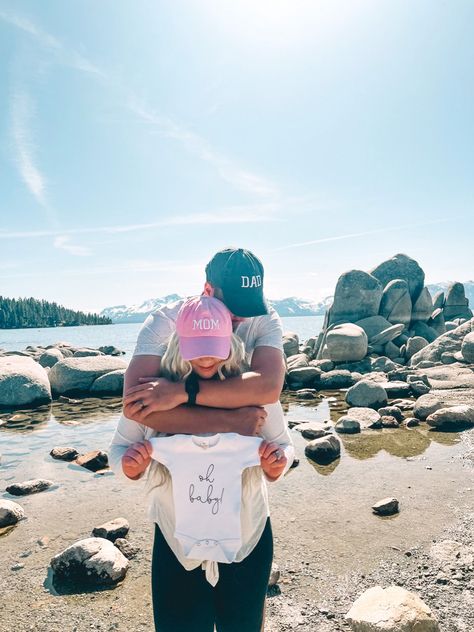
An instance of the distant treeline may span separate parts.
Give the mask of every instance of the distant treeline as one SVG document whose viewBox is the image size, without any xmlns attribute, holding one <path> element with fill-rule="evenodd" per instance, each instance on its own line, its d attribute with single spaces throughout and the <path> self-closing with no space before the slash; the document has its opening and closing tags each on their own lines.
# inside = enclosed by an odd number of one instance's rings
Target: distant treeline
<svg viewBox="0 0 474 632">
<path fill-rule="evenodd" d="M 11 299 L 0 296 L 0 329 L 67 326 L 112 324 L 112 320 L 108 317 L 100 316 L 96 314 L 82 312 L 64 308 L 56 303 L 43 300 L 37 300 L 32 297 L 28 298 Z"/>
</svg>

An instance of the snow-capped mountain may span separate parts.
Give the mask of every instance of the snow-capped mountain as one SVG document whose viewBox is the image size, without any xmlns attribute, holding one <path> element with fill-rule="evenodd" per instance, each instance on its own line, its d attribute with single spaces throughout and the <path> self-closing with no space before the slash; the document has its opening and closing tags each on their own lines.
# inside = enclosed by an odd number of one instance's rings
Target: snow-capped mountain
<svg viewBox="0 0 474 632">
<path fill-rule="evenodd" d="M 176 294 L 172 294 L 167 296 L 159 298 L 146 300 L 142 304 L 129 306 L 121 305 L 106 308 L 100 312 L 100 316 L 106 316 L 112 319 L 113 323 L 134 323 L 143 322 L 151 312 L 168 303 L 184 298 Z M 284 298 L 286 299 L 272 300 L 268 301 L 276 310 L 280 316 L 288 317 L 291 316 L 307 316 L 324 314 L 327 306 L 332 300 L 331 296 L 318 303 L 295 297 Z"/>
<path fill-rule="evenodd" d="M 474 305 L 474 280 L 470 280 L 462 282 L 464 286 L 465 290 L 465 296 L 469 301 L 469 305 L 472 309 Z M 437 292 L 442 291 L 446 293 L 446 291 L 453 281 L 446 282 L 442 282 L 435 284 L 428 284 L 427 286 L 433 298 Z"/>
</svg>

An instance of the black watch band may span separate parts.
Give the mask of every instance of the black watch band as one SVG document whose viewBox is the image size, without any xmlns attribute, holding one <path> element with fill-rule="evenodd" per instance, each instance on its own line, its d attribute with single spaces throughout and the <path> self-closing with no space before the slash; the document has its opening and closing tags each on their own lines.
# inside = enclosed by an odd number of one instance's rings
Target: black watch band
<svg viewBox="0 0 474 632">
<path fill-rule="evenodd" d="M 188 399 L 187 404 L 188 406 L 192 406 L 196 405 L 196 397 L 199 392 L 199 379 L 198 375 L 193 372 L 185 379 L 185 390 L 188 395 Z"/>
</svg>

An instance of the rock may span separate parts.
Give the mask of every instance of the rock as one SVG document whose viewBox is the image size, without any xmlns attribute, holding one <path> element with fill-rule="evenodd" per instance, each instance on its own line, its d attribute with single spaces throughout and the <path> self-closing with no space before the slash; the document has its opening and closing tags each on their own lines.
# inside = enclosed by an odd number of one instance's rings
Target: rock
<svg viewBox="0 0 474 632">
<path fill-rule="evenodd" d="M 105 355 L 93 357 L 79 357 L 67 358 L 55 364 L 51 369 L 49 373 L 49 380 L 54 394 L 65 394 L 79 392 L 89 392 L 92 385 L 96 379 L 102 375 L 118 369 L 126 369 L 127 365 L 122 359 Z"/>
<path fill-rule="evenodd" d="M 448 288 L 443 309 L 444 315 L 446 321 L 451 321 L 457 318 L 471 319 L 473 315 L 471 310 L 469 308 L 469 302 L 465 295 L 465 289 L 463 283 L 454 283 Z"/>
<path fill-rule="evenodd" d="M 392 497 L 388 497 L 381 500 L 374 504 L 372 507 L 373 512 L 379 515 L 386 516 L 395 514 L 399 512 L 399 503 L 397 499 Z"/>
<path fill-rule="evenodd" d="M 474 331 L 470 332 L 463 339 L 461 347 L 461 353 L 465 361 L 469 363 L 474 363 Z"/>
<path fill-rule="evenodd" d="M 433 311 L 433 304 L 431 295 L 427 287 L 423 287 L 419 296 L 413 306 L 412 313 L 412 322 L 420 321 L 427 322 L 431 318 Z"/>
<path fill-rule="evenodd" d="M 76 542 L 51 559 L 51 567 L 54 574 L 53 583 L 57 586 L 69 585 L 78 589 L 84 586 L 91 588 L 116 584 L 124 578 L 129 566 L 127 558 L 107 539 L 95 537 L 91 537 Z"/>
<path fill-rule="evenodd" d="M 403 399 L 395 399 L 393 400 L 392 400 L 391 404 L 403 411 L 412 411 L 414 407 L 415 403 L 411 400 Z"/>
<path fill-rule="evenodd" d="M 298 353 L 287 358 L 287 371 L 295 369 L 309 366 L 309 363 L 307 355 L 302 353 Z"/>
<path fill-rule="evenodd" d="M 73 357 L 87 357 L 100 356 L 105 355 L 97 349 L 82 348 L 78 349 L 73 353 Z"/>
<path fill-rule="evenodd" d="M 326 341 L 329 357 L 334 362 L 349 362 L 362 360 L 367 355 L 368 340 L 365 331 L 360 327 L 352 323 L 346 323 L 337 325 L 327 332 Z"/>
<path fill-rule="evenodd" d="M 395 324 L 383 330 L 372 338 L 370 340 L 370 344 L 374 346 L 381 345 L 385 345 L 389 342 L 396 338 L 402 333 L 404 329 L 404 325 L 400 324 Z"/>
<path fill-rule="evenodd" d="M 457 361 L 453 353 L 449 352 L 445 352 L 441 354 L 441 362 L 444 364 L 452 364 L 456 362 Z"/>
<path fill-rule="evenodd" d="M 287 357 L 295 355 L 299 353 L 299 338 L 297 334 L 293 332 L 285 332 L 283 335 L 283 346 L 284 352 Z"/>
<path fill-rule="evenodd" d="M 359 407 L 365 407 L 377 409 L 387 404 L 387 394 L 384 388 L 375 382 L 370 382 L 362 379 L 348 390 L 345 397 L 346 401 L 350 406 Z"/>
<path fill-rule="evenodd" d="M 370 274 L 379 280 L 384 288 L 392 281 L 397 280 L 403 280 L 407 283 L 412 302 L 415 303 L 424 287 L 425 274 L 417 262 L 404 254 L 398 254 L 390 259 L 385 261 L 370 271 Z"/>
<path fill-rule="evenodd" d="M 310 441 L 305 447 L 305 455 L 310 459 L 321 465 L 326 465 L 340 457 L 341 444 L 338 438 L 331 434 L 331 435 Z"/>
<path fill-rule="evenodd" d="M 94 450 L 82 455 L 77 458 L 75 462 L 79 465 L 91 471 L 95 472 L 99 470 L 104 469 L 108 464 L 108 457 L 106 453 L 100 450 Z"/>
<path fill-rule="evenodd" d="M 318 397 L 317 391 L 315 389 L 307 388 L 305 389 L 300 389 L 295 392 L 295 395 L 297 399 L 302 400 L 309 400 L 314 399 Z"/>
<path fill-rule="evenodd" d="M 427 605 L 416 595 L 399 586 L 391 586 L 385 589 L 380 586 L 376 586 L 365 591 L 354 603 L 345 617 L 355 632 L 440 632 L 439 625 Z"/>
<path fill-rule="evenodd" d="M 114 519 L 94 528 L 92 532 L 92 536 L 104 538 L 113 542 L 118 538 L 124 538 L 128 533 L 130 528 L 128 521 L 124 518 L 120 517 Z"/>
<path fill-rule="evenodd" d="M 317 439 L 326 436 L 330 434 L 329 427 L 327 424 L 323 424 L 316 422 L 303 422 L 293 427 L 293 429 L 300 432 L 304 438 L 311 440 Z"/>
<path fill-rule="evenodd" d="M 432 388 L 437 390 L 442 389 L 461 389 L 474 388 L 474 371 L 468 366 L 464 366 L 457 363 L 452 365 L 440 365 L 426 368 L 423 372 L 428 376 Z"/>
<path fill-rule="evenodd" d="M 436 293 L 433 298 L 433 310 L 439 309 L 443 309 L 445 300 L 445 295 L 443 291 L 441 290 Z"/>
<path fill-rule="evenodd" d="M 382 427 L 385 428 L 397 428 L 399 427 L 399 423 L 396 418 L 390 415 L 382 415 L 381 418 Z"/>
<path fill-rule="evenodd" d="M 42 492 L 43 491 L 54 485 L 53 481 L 45 479 L 31 479 L 20 483 L 15 483 L 10 485 L 6 487 L 6 491 L 11 494 L 16 496 L 25 495 Z"/>
<path fill-rule="evenodd" d="M 454 430 L 460 428 L 470 427 L 474 425 L 474 405 L 465 405 L 461 404 L 461 405 L 444 408 L 439 409 L 429 415 L 426 419 L 428 425 L 439 429 Z"/>
<path fill-rule="evenodd" d="M 328 325 L 351 322 L 354 323 L 364 318 L 377 315 L 379 309 L 383 288 L 382 284 L 373 276 L 363 271 L 357 270 L 351 270 L 341 275 L 338 280 L 335 290 L 334 300 L 329 310 Z"/>
<path fill-rule="evenodd" d="M 362 360 L 357 362 L 338 363 L 337 368 L 339 370 L 347 370 L 354 374 L 355 372 L 362 373 L 367 373 L 371 371 L 371 358 L 367 357 Z"/>
<path fill-rule="evenodd" d="M 104 354 L 113 356 L 124 355 L 125 355 L 125 351 L 119 349 L 113 345 L 108 345 L 104 346 L 101 346 L 97 349 Z"/>
<path fill-rule="evenodd" d="M 43 367 L 52 367 L 56 362 L 61 361 L 64 357 L 60 350 L 55 348 L 52 348 L 42 353 L 38 360 L 39 364 Z"/>
<path fill-rule="evenodd" d="M 357 321 L 355 324 L 362 328 L 366 332 L 370 345 L 372 340 L 382 332 L 390 328 L 392 324 L 388 320 L 383 317 L 379 315 L 373 315 L 375 316 L 365 318 Z"/>
<path fill-rule="evenodd" d="M 290 384 L 297 384 L 305 386 L 311 386 L 318 382 L 319 378 L 321 374 L 321 371 L 315 367 L 308 366 L 289 370 L 287 378 Z"/>
<path fill-rule="evenodd" d="M 140 547 L 132 545 L 127 539 L 123 538 L 117 538 L 114 542 L 114 544 L 128 560 L 132 559 L 141 551 Z"/>
<path fill-rule="evenodd" d="M 443 335 L 446 331 L 446 326 L 443 309 L 439 308 L 435 309 L 430 320 L 428 321 L 428 325 L 436 332 L 438 336 Z"/>
<path fill-rule="evenodd" d="M 379 311 L 379 315 L 383 316 L 389 322 L 393 324 L 401 323 L 408 327 L 411 320 L 412 304 L 408 284 L 403 279 L 395 279 L 387 284 L 383 292 Z"/>
<path fill-rule="evenodd" d="M 410 417 L 406 419 L 405 418 L 404 425 L 408 428 L 419 426 L 419 419 L 418 419 L 414 417 Z"/>
<path fill-rule="evenodd" d="M 278 565 L 274 563 L 272 563 L 271 571 L 269 581 L 268 583 L 268 587 L 272 587 L 277 585 L 277 584 L 280 579 L 281 574 Z"/>
<path fill-rule="evenodd" d="M 346 434 L 353 434 L 360 433 L 361 427 L 359 421 L 355 419 L 349 418 L 351 417 L 347 415 L 340 418 L 335 425 L 335 431 L 339 433 Z"/>
<path fill-rule="evenodd" d="M 403 358 L 399 357 L 400 355 L 400 350 L 393 342 L 389 341 L 384 346 L 383 350 L 383 354 L 388 357 L 394 361 L 397 359 L 403 361 Z"/>
<path fill-rule="evenodd" d="M 411 336 L 418 336 L 426 339 L 430 344 L 438 338 L 438 332 L 426 323 L 421 321 L 417 321 L 412 324 L 410 331 Z"/>
<path fill-rule="evenodd" d="M 319 388 L 325 390 L 331 390 L 338 389 L 347 388 L 353 385 L 354 381 L 351 373 L 347 370 L 334 370 L 321 374 L 319 381 Z"/>
<path fill-rule="evenodd" d="M 48 374 L 42 366 L 29 357 L 17 356 L 0 356 L 0 407 L 6 407 L 35 406 L 50 402 L 52 398 L 50 384 L 48 378 Z"/>
<path fill-rule="evenodd" d="M 427 346 L 429 344 L 427 340 L 419 336 L 409 337 L 406 346 L 406 350 L 405 355 L 406 359 L 411 359 L 411 357 Z"/>
<path fill-rule="evenodd" d="M 380 416 L 391 416 L 395 418 L 397 422 L 401 423 L 404 419 L 402 412 L 397 406 L 391 405 L 393 406 L 388 406 L 381 408 L 377 411 Z"/>
<path fill-rule="evenodd" d="M 371 408 L 359 407 L 360 408 L 354 407 L 348 409 L 346 413 L 347 417 L 354 419 L 358 421 L 361 429 L 378 429 L 382 427 L 381 414 L 380 416 L 379 412 Z"/>
<path fill-rule="evenodd" d="M 318 368 L 323 372 L 327 372 L 333 370 L 335 366 L 333 362 L 331 360 L 327 359 L 323 359 L 319 360 L 313 360 L 309 362 L 309 365 Z"/>
<path fill-rule="evenodd" d="M 1 528 L 16 524 L 16 523 L 25 518 L 25 513 L 24 509 L 20 505 L 13 501 L 1 498 L 0 499 L 0 528 Z"/>
<path fill-rule="evenodd" d="M 93 383 L 90 389 L 90 393 L 103 394 L 111 394 L 122 395 L 124 384 L 124 377 L 126 369 L 117 369 L 119 370 L 112 371 L 98 377 Z"/>
<path fill-rule="evenodd" d="M 430 387 L 426 385 L 423 381 L 414 381 L 410 383 L 411 390 L 414 396 L 419 397 L 430 392 Z"/>
<path fill-rule="evenodd" d="M 75 460 L 79 453 L 75 448 L 69 447 L 55 447 L 50 451 L 50 455 L 54 458 L 59 460 L 70 461 Z"/>
<path fill-rule="evenodd" d="M 373 371 L 382 371 L 387 373 L 393 370 L 396 370 L 397 366 L 391 359 L 385 356 L 383 356 L 376 358 L 372 359 L 372 363 L 371 367 Z"/>
<path fill-rule="evenodd" d="M 411 391 L 410 385 L 405 382 L 401 381 L 385 381 L 378 384 L 383 387 L 389 399 L 396 397 L 405 397 L 410 395 Z"/>
</svg>

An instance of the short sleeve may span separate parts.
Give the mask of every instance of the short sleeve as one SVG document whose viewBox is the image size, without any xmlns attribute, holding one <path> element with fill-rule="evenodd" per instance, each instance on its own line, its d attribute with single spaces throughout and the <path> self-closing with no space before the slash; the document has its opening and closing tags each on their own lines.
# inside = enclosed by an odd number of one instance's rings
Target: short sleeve
<svg viewBox="0 0 474 632">
<path fill-rule="evenodd" d="M 281 319 L 277 312 L 272 308 L 269 309 L 269 314 L 259 317 L 254 347 L 261 346 L 268 346 L 276 348 L 283 352 L 283 332 Z"/>
<path fill-rule="evenodd" d="M 167 317 L 161 310 L 157 311 L 149 315 L 144 322 L 139 332 L 133 356 L 140 355 L 154 355 L 162 357 L 166 350 L 169 338 L 175 329 L 174 321 Z"/>
<path fill-rule="evenodd" d="M 152 447 L 151 457 L 155 460 L 167 466 L 169 469 L 173 461 L 173 457 L 177 454 L 180 442 L 183 442 L 183 435 L 174 435 L 167 437 L 155 437 L 148 439 Z"/>
<path fill-rule="evenodd" d="M 236 433 L 227 433 L 229 436 L 231 446 L 234 447 L 236 440 L 240 442 L 239 450 L 241 450 L 241 465 L 242 469 L 253 466 L 260 465 L 261 461 L 259 453 L 259 447 L 262 441 L 261 437 L 251 437 L 240 435 Z"/>
</svg>

